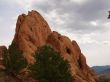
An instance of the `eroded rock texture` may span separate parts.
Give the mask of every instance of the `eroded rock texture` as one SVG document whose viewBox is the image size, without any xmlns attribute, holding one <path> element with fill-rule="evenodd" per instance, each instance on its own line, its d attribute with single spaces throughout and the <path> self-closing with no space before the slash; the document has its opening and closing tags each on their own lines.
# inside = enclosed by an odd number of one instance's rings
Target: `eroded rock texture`
<svg viewBox="0 0 110 82">
<path fill-rule="evenodd" d="M 75 81 L 73 82 L 96 82 L 97 78 L 95 74 L 90 68 L 88 65 L 87 65 L 85 56 L 83 55 L 80 49 L 80 48 L 75 40 L 71 41 L 69 38 L 58 33 L 59 32 L 51 31 L 51 30 L 49 26 L 43 17 L 36 11 L 32 10 L 32 11 L 28 13 L 28 15 L 23 14 L 19 16 L 17 21 L 16 28 L 16 32 L 13 41 L 17 43 L 19 47 L 23 52 L 24 57 L 27 59 L 28 63 L 33 64 L 35 60 L 34 59 L 33 55 L 36 50 L 40 47 L 47 44 L 51 46 L 56 50 L 61 53 L 61 54 L 64 58 L 68 60 L 71 66 L 71 72 L 73 76 Z"/>
<path fill-rule="evenodd" d="M 4 69 L 3 58 L 5 57 L 3 56 L 4 54 L 6 50 L 7 52 L 7 48 L 4 46 L 0 46 L 0 69 Z"/>
</svg>

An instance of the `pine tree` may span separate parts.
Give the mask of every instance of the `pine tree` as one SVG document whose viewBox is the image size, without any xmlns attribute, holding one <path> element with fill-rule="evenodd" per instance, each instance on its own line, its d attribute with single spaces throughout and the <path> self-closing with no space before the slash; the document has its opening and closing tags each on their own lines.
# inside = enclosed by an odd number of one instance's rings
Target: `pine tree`
<svg viewBox="0 0 110 82">
<path fill-rule="evenodd" d="M 36 62 L 35 64 L 30 66 L 31 73 L 33 78 L 37 80 L 39 80 L 39 82 L 73 82 L 73 77 L 71 75 L 70 71 L 70 67 L 69 62 L 62 57 L 61 56 L 61 55 L 52 48 L 49 46 L 44 46 L 42 47 L 36 51 L 35 56 Z"/>
</svg>

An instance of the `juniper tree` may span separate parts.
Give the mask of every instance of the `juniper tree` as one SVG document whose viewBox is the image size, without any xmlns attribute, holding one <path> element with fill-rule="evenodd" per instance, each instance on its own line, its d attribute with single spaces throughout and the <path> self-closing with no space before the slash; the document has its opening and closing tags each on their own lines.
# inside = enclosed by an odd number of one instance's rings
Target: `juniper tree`
<svg viewBox="0 0 110 82">
<path fill-rule="evenodd" d="M 35 56 L 36 61 L 35 64 L 31 65 L 30 68 L 32 76 L 34 79 L 39 80 L 39 82 L 73 82 L 73 78 L 70 72 L 70 67 L 69 62 L 62 57 L 61 56 L 61 55 L 52 48 L 49 46 L 44 46 L 40 48 L 36 51 Z"/>
<path fill-rule="evenodd" d="M 3 62 L 4 61 L 5 68 L 7 69 L 5 69 L 8 74 L 10 74 L 14 75 L 18 74 L 21 69 L 26 68 L 27 64 L 27 62 L 25 58 L 23 57 L 23 53 L 22 52 L 17 45 L 18 44 L 13 43 L 9 46 L 9 50 L 7 51 L 5 51 L 4 58 Z"/>
</svg>

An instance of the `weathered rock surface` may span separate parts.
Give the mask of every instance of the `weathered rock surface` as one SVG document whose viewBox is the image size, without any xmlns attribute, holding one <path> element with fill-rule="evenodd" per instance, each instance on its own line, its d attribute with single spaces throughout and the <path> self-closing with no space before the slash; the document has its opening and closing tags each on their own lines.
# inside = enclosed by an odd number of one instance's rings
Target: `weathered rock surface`
<svg viewBox="0 0 110 82">
<path fill-rule="evenodd" d="M 4 69 L 3 60 L 3 55 L 5 51 L 6 50 L 8 49 L 4 46 L 0 46 L 0 69 Z"/>
<path fill-rule="evenodd" d="M 29 12 L 28 15 L 23 14 L 19 16 L 17 21 L 16 28 L 16 33 L 13 41 L 17 43 L 18 44 L 20 49 L 24 52 L 24 56 L 25 56 L 29 63 L 33 63 L 34 61 L 33 62 L 33 57 L 30 55 L 34 55 L 33 54 L 37 48 L 47 43 L 46 42 L 48 36 L 51 32 L 51 31 L 47 23 L 40 14 L 36 11 L 31 11 L 33 12 Z"/>
<path fill-rule="evenodd" d="M 75 40 L 71 41 L 68 37 L 62 35 L 54 31 L 51 31 L 50 27 L 49 26 L 43 17 L 36 11 L 33 11 L 32 9 L 32 11 L 28 13 L 28 15 L 23 14 L 19 16 L 17 21 L 16 28 L 16 32 L 13 41 L 17 43 L 20 49 L 21 50 L 22 50 L 24 54 L 23 54 L 26 59 L 27 59 L 28 63 L 33 64 L 35 60 L 34 61 L 33 55 L 37 48 L 47 44 L 51 46 L 56 50 L 61 53 L 61 54 L 64 58 L 68 60 L 71 66 L 71 72 L 74 77 L 75 81 L 73 82 L 96 82 L 97 78 L 97 77 L 94 72 L 90 69 L 86 62 L 86 58 L 85 57 L 82 53 L 80 49 L 80 48 Z"/>
<path fill-rule="evenodd" d="M 61 53 L 62 56 L 70 62 L 71 67 L 71 71 L 74 77 L 75 81 L 76 82 L 96 82 L 97 78 L 95 75 L 95 74 L 89 67 L 86 63 L 86 59 L 84 55 L 82 54 L 80 49 L 78 45 L 75 40 L 71 41 L 68 37 L 64 36 L 63 36 L 56 32 L 52 32 L 49 36 L 47 40 L 47 43 L 54 47 L 57 51 Z"/>
</svg>

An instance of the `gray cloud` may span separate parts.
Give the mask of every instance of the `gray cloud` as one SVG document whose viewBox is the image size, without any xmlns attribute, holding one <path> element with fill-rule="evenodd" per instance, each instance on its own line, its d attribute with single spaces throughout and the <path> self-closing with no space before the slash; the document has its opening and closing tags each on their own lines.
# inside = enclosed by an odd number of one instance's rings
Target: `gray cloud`
<svg viewBox="0 0 110 82">
<path fill-rule="evenodd" d="M 80 5 L 80 4 L 75 3 L 68 0 L 58 0 L 60 1 L 54 0 L 52 0 L 46 3 L 40 3 L 42 4 L 37 3 L 33 3 L 32 7 L 37 9 L 41 9 L 43 12 L 48 14 L 50 12 L 54 10 L 56 11 L 56 13 L 60 16 L 58 17 L 66 23 L 60 27 L 58 28 L 63 28 L 63 29 L 65 28 L 67 30 L 71 30 L 73 32 L 89 33 L 88 32 L 102 31 L 100 32 L 108 30 L 108 28 L 100 26 L 102 25 L 99 25 L 107 21 L 107 11 L 108 11 L 110 6 L 109 5 L 110 1 L 106 0 L 90 0 Z M 91 20 L 92 21 L 100 21 L 100 24 L 96 26 L 95 27 L 90 25 Z M 62 19 L 61 17 L 63 14 L 67 14 L 68 16 L 68 20 L 65 19 L 67 18 Z"/>
<path fill-rule="evenodd" d="M 88 4 L 87 2 L 86 5 L 84 5 L 81 7 L 80 8 L 78 11 L 82 14 L 79 14 L 83 17 L 85 18 L 83 19 L 90 20 L 94 20 L 99 19 L 106 18 L 105 14 L 109 9 L 110 6 L 109 5 L 110 1 L 106 0 L 96 0 L 98 1 L 94 0 L 89 0 Z"/>
</svg>

